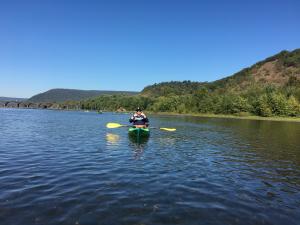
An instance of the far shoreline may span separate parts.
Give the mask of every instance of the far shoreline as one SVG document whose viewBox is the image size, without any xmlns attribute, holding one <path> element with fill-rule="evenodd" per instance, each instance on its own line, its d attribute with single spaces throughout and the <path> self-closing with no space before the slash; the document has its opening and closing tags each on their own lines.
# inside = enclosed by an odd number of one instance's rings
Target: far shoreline
<svg viewBox="0 0 300 225">
<path fill-rule="evenodd" d="M 300 117 L 273 117 L 275 116 L 269 117 L 263 117 L 251 115 L 249 116 L 227 115 L 223 114 L 211 114 L 191 113 L 187 113 L 179 114 L 181 113 L 163 112 L 154 112 L 148 111 L 148 114 L 153 115 L 157 115 L 176 116 L 188 116 L 193 117 L 212 118 L 216 118 L 233 119 L 248 120 L 267 121 L 272 121 L 291 122 L 300 122 Z"/>
<path fill-rule="evenodd" d="M 212 114 L 190 113 L 186 113 L 164 112 L 157 112 L 149 111 L 145 110 L 146 114 L 153 115 L 177 116 L 183 117 L 185 116 L 190 117 L 211 118 L 235 119 L 246 120 L 267 121 L 291 122 L 300 122 L 300 117 L 273 117 L 275 116 L 268 117 L 264 117 L 252 115 L 242 116 L 236 115 L 216 114 Z M 4 107 L 0 107 L 0 109 L 21 109 L 29 110 L 27 109 L 36 110 L 41 110 L 68 111 L 89 112 L 97 112 L 97 110 L 81 109 L 75 109 L 43 108 L 24 108 Z M 103 113 L 108 112 L 120 114 L 130 114 L 134 112 L 132 111 L 122 111 L 124 112 L 108 111 L 102 110 Z"/>
</svg>

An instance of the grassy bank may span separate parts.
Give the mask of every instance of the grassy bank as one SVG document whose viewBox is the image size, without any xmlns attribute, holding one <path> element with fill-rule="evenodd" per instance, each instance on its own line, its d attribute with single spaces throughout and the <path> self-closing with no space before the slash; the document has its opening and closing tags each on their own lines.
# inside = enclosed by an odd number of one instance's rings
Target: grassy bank
<svg viewBox="0 0 300 225">
<path fill-rule="evenodd" d="M 183 114 L 168 112 L 148 112 L 148 114 L 157 115 L 164 115 L 183 116 L 192 116 L 196 117 L 215 118 L 223 118 L 238 119 L 255 120 L 274 121 L 297 122 L 300 122 L 300 117 L 264 117 L 248 115 L 246 116 L 233 115 L 215 114 L 203 114 L 195 113 L 187 114 Z"/>
</svg>

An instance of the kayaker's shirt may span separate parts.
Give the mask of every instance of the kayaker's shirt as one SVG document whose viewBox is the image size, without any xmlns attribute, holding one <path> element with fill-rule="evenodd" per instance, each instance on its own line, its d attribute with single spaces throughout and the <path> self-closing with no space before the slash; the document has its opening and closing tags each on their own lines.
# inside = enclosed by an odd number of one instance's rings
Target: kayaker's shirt
<svg viewBox="0 0 300 225">
<path fill-rule="evenodd" d="M 139 115 L 135 113 L 129 120 L 130 123 L 133 123 L 133 125 L 144 125 L 149 122 L 149 121 L 145 114 L 143 113 Z"/>
</svg>

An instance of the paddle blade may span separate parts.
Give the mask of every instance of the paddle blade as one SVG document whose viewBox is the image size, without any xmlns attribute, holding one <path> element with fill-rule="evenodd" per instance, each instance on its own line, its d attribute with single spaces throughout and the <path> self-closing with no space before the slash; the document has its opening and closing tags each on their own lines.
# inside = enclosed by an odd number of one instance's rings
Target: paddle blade
<svg viewBox="0 0 300 225">
<path fill-rule="evenodd" d="M 122 125 L 117 123 L 107 123 L 106 127 L 109 128 L 117 128 L 122 127 Z"/>
<path fill-rule="evenodd" d="M 168 131 L 172 131 L 170 132 L 175 131 L 177 130 L 174 128 L 160 128 L 161 130 Z"/>
</svg>

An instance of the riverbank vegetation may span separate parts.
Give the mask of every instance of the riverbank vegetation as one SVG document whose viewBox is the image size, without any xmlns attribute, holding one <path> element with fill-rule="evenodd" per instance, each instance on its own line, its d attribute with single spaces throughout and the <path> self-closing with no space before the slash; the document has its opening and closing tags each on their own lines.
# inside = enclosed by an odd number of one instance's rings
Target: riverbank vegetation
<svg viewBox="0 0 300 225">
<path fill-rule="evenodd" d="M 266 117 L 275 116 L 290 116 L 295 117 L 300 115 L 300 109 L 299 100 L 300 88 L 291 87 L 284 89 L 271 86 L 261 87 L 257 86 L 253 86 L 246 91 L 238 93 L 233 91 L 222 92 L 218 91 L 212 91 L 206 87 L 203 87 L 191 93 L 182 95 L 165 95 L 157 97 L 143 96 L 142 95 L 134 96 L 115 95 L 111 96 L 102 96 L 81 102 L 81 109 L 116 111 L 119 108 L 124 108 L 128 110 L 133 110 L 138 106 L 139 106 L 146 110 L 156 112 L 169 112 L 187 114 L 191 113 L 214 114 L 219 114 L 245 116 L 253 115 Z"/>
<path fill-rule="evenodd" d="M 253 116 L 268 117 L 300 117 L 300 48 L 291 52 L 284 51 L 257 63 L 231 76 L 212 82 L 173 81 L 160 83 L 147 86 L 139 93 L 115 92 L 102 92 L 99 96 L 76 100 L 79 95 L 83 98 L 88 92 L 80 92 L 77 90 L 56 89 L 37 96 L 41 97 L 50 104 L 37 104 L 38 108 L 76 109 L 106 111 L 132 111 L 138 106 L 148 111 L 157 112 L 183 114 L 220 115 L 231 115 L 245 117 Z M 64 102 L 58 101 L 64 99 Z"/>
<path fill-rule="evenodd" d="M 184 114 L 215 114 L 245 116 L 278 117 L 282 116 L 287 117 L 300 117 L 300 48 L 291 52 L 283 51 L 235 74 L 226 78 L 212 82 L 196 82 L 186 81 L 180 82 L 176 81 L 159 83 L 145 87 L 139 95 L 130 96 L 126 95 L 104 95 L 84 101 L 80 103 L 82 109 L 107 110 L 113 111 L 119 108 L 124 108 L 128 110 L 133 110 L 138 106 L 153 112 L 166 112 Z"/>
</svg>

